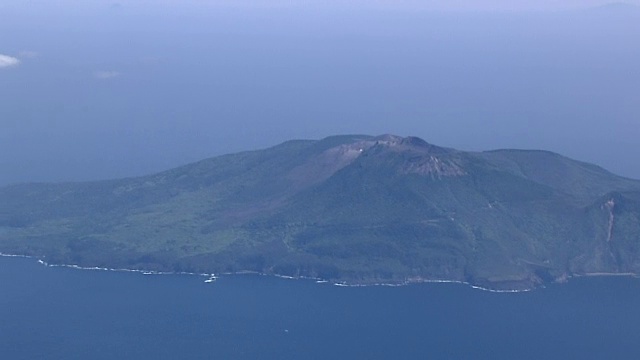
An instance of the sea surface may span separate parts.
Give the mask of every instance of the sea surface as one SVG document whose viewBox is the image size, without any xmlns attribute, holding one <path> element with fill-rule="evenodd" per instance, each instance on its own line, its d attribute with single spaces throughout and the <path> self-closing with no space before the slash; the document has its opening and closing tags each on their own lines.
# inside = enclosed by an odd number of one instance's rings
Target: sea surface
<svg viewBox="0 0 640 360">
<path fill-rule="evenodd" d="M 0 257 L 0 358 L 5 359 L 571 359 L 640 359 L 640 280 L 620 277 L 582 278 L 525 293 L 492 293 L 460 284 L 438 283 L 393 287 L 343 287 L 306 280 L 291 280 L 255 275 L 225 276 L 212 283 L 205 283 L 206 278 L 192 275 L 145 275 L 138 273 L 90 270 L 43 266 L 32 259 Z"/>
</svg>

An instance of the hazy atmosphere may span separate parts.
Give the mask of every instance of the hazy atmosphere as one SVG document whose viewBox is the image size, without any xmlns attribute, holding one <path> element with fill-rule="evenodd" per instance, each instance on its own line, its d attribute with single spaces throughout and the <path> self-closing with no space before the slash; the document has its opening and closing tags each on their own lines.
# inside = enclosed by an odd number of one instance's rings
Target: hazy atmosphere
<svg viewBox="0 0 640 360">
<path fill-rule="evenodd" d="M 294 138 L 316 139 L 335 134 L 392 134 L 418 136 L 434 144 L 468 150 L 507 148 L 533 148 L 555 151 L 579 160 L 593 162 L 621 175 L 640 178 L 638 142 L 640 133 L 640 10 L 637 1 L 611 4 L 601 1 L 533 1 L 514 3 L 505 1 L 398 2 L 335 2 L 301 1 L 296 6 L 284 1 L 261 2 L 95 1 L 4 1 L 0 6 L 0 167 L 0 185 L 17 182 L 90 180 L 147 174 L 215 155 L 270 146 Z"/>
<path fill-rule="evenodd" d="M 0 0 L 0 359 L 237 359 L 491 359 L 637 359 L 640 352 L 640 149 L 640 0 L 616 2 L 593 0 Z"/>
</svg>

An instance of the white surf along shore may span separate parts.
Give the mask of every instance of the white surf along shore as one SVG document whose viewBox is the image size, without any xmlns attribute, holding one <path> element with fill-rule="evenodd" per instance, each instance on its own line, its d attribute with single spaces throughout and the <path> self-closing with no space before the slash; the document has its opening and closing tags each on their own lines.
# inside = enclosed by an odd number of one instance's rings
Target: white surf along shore
<svg viewBox="0 0 640 360">
<path fill-rule="evenodd" d="M 95 267 L 85 267 L 73 264 L 51 264 L 37 257 L 33 256 L 10 254 L 0 253 L 0 257 L 17 257 L 21 258 L 34 259 L 40 264 L 47 267 L 63 267 L 81 270 L 107 271 L 140 273 L 144 275 L 192 275 L 205 277 L 209 278 L 205 282 L 209 283 L 214 281 L 218 278 L 215 274 L 203 273 L 175 272 L 164 272 L 134 269 L 117 268 Z"/>
<path fill-rule="evenodd" d="M 253 271 L 242 271 L 222 273 L 217 275 L 210 273 L 170 272 L 151 271 L 147 270 L 118 268 L 94 267 L 85 267 L 74 264 L 51 264 L 38 257 L 25 255 L 13 254 L 8 254 L 0 252 L 0 257 L 12 257 L 32 259 L 36 261 L 40 264 L 47 267 L 63 267 L 81 270 L 108 271 L 139 273 L 145 275 L 188 275 L 206 277 L 204 283 L 213 283 L 221 276 L 253 275 L 270 276 L 283 279 L 300 280 L 312 280 L 319 284 L 328 284 L 340 287 L 361 287 L 378 286 L 397 287 L 425 283 L 446 283 L 466 285 L 474 289 L 495 293 L 519 293 L 530 292 L 537 288 L 523 289 L 494 289 L 482 287 L 465 281 L 434 279 L 413 279 L 395 283 L 378 283 L 362 284 L 342 282 L 331 282 L 322 278 L 318 278 L 299 276 L 299 277 L 276 274 L 270 274 Z M 633 273 L 600 273 L 571 274 L 565 277 L 560 282 L 564 282 L 568 281 L 572 278 L 587 277 L 631 277 L 640 279 L 640 275 Z M 544 288 L 543 285 L 538 288 Z"/>
</svg>

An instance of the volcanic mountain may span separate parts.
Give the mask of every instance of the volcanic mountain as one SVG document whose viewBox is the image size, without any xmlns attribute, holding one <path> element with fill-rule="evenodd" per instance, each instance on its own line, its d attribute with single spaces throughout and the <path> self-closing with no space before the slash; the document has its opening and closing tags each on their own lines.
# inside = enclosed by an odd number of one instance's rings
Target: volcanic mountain
<svg viewBox="0 0 640 360">
<path fill-rule="evenodd" d="M 297 277 L 310 277 L 351 284 L 402 283 L 435 280 L 460 281 L 495 289 L 523 289 L 576 275 L 640 273 L 640 181 L 619 177 L 599 167 L 544 151 L 510 150 L 467 152 L 435 146 L 415 137 L 353 135 L 290 141 L 268 149 L 220 156 L 148 176 L 82 183 L 22 184 L 0 188 L 0 252 L 39 257 L 52 264 L 203 273 L 234 273 L 247 271 Z"/>
</svg>

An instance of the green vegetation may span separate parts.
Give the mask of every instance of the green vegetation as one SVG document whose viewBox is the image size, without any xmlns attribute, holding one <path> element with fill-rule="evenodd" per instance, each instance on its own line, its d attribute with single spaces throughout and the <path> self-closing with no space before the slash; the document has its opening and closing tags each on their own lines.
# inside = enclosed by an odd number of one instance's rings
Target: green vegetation
<svg viewBox="0 0 640 360">
<path fill-rule="evenodd" d="M 576 274 L 599 273 L 640 273 L 640 181 L 618 177 L 599 167 L 541 151 L 505 150 L 475 153 L 437 147 L 416 138 L 388 136 L 338 136 L 316 141 L 292 141 L 264 150 L 225 155 L 145 177 L 97 182 L 53 184 L 23 184 L 0 188 L 0 252 L 38 256 L 49 262 L 118 268 L 217 273 L 250 271 L 366 284 L 431 280 L 465 281 L 490 288 L 526 288 Z"/>
</svg>

